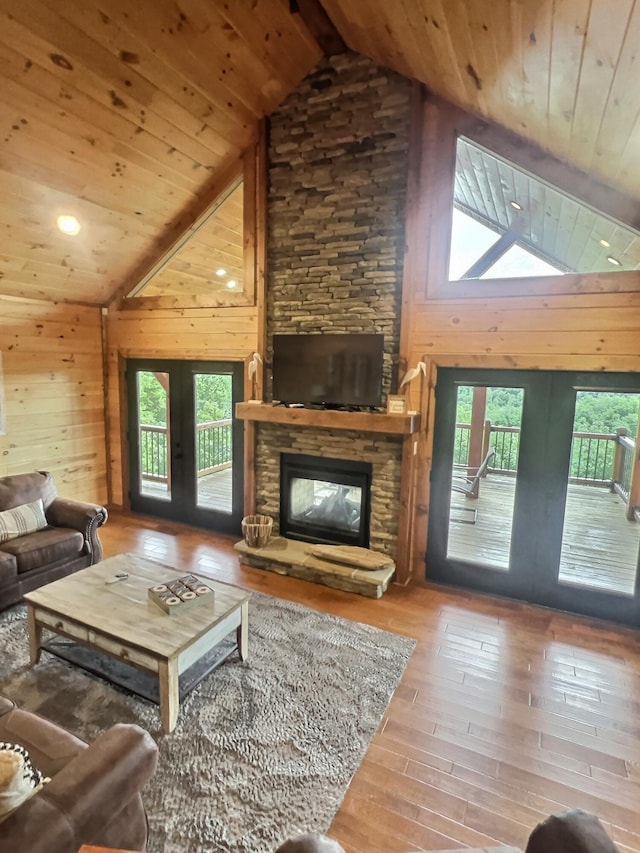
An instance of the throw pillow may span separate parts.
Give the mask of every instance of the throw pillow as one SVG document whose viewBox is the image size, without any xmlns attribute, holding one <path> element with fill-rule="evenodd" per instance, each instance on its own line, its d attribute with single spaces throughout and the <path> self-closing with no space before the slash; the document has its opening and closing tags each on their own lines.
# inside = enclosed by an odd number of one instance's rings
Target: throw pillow
<svg viewBox="0 0 640 853">
<path fill-rule="evenodd" d="M 0 742 L 0 823 L 6 818 L 31 796 L 39 790 L 48 779 L 43 778 L 42 773 L 33 766 L 27 750 L 19 744 Z"/>
<path fill-rule="evenodd" d="M 47 525 L 42 499 L 40 498 L 33 502 L 22 505 L 0 513 L 0 543 L 44 529 Z"/>
</svg>

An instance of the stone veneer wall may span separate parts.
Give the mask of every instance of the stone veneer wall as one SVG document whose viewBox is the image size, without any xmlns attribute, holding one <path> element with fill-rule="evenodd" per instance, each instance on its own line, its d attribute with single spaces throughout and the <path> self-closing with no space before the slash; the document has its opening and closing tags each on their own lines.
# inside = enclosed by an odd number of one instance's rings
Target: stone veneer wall
<svg viewBox="0 0 640 853">
<path fill-rule="evenodd" d="M 385 334 L 383 403 L 396 378 L 399 353 L 401 291 L 404 247 L 411 82 L 357 54 L 346 53 L 322 61 L 270 118 L 267 260 L 267 343 L 264 399 L 271 400 L 271 344 L 273 333 L 376 332 Z M 369 462 L 373 465 L 371 547 L 395 553 L 400 486 L 401 440 L 397 437 L 260 424 L 258 428 L 256 463 L 257 511 L 279 518 L 279 457 L 281 450 Z"/>
</svg>

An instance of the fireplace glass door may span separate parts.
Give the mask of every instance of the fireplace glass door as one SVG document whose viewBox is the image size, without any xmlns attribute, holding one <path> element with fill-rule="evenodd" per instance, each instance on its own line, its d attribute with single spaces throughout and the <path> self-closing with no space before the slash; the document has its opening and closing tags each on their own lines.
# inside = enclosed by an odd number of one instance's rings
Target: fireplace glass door
<svg viewBox="0 0 640 853">
<path fill-rule="evenodd" d="M 358 545 L 364 547 L 369 546 L 369 532 L 371 464 L 365 463 L 291 454 L 281 454 L 281 492 L 280 533 L 286 537 L 317 543 Z"/>
</svg>

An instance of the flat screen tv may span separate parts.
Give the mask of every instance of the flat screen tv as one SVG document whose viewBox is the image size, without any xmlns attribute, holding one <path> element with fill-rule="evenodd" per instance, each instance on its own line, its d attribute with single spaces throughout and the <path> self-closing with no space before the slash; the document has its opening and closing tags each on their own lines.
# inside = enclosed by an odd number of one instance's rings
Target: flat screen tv
<svg viewBox="0 0 640 853">
<path fill-rule="evenodd" d="M 304 334 L 296 335 L 273 335 L 273 399 L 288 404 L 318 405 L 328 407 L 377 407 L 381 406 L 384 338 L 383 334 Z"/>
</svg>

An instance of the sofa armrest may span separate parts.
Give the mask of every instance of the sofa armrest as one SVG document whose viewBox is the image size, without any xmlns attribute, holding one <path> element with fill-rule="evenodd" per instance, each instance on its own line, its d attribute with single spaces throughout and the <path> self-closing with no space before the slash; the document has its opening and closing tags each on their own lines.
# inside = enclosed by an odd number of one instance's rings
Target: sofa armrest
<svg viewBox="0 0 640 853">
<path fill-rule="evenodd" d="M 83 534 L 87 548 L 92 557 L 92 563 L 98 563 L 102 558 L 102 546 L 98 534 L 98 528 L 106 522 L 108 515 L 106 508 L 102 506 L 66 498 L 56 497 L 46 511 L 46 517 L 49 524 L 55 527 L 68 527 L 78 530 Z"/>
<path fill-rule="evenodd" d="M 149 733 L 135 725 L 117 724 L 106 731 L 73 759 L 36 794 L 28 800 L 2 824 L 0 835 L 0 853 L 27 851 L 31 853 L 76 853 L 82 844 L 100 840 L 100 833 L 141 789 L 154 772 L 157 762 L 157 745 Z"/>
</svg>

